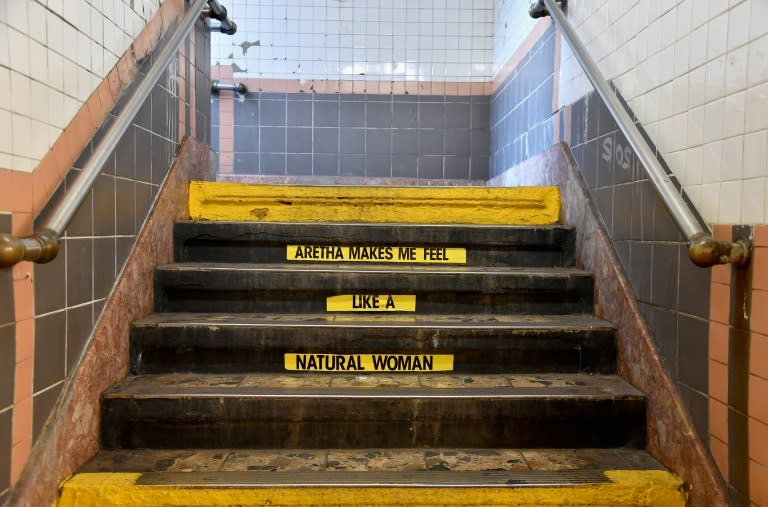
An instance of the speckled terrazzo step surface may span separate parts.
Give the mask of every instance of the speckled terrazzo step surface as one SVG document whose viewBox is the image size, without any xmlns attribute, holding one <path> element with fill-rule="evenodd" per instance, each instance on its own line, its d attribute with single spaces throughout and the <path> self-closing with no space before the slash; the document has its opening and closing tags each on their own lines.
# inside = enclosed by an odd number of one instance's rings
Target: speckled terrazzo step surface
<svg viewBox="0 0 768 507">
<path fill-rule="evenodd" d="M 158 313 L 133 323 L 131 331 L 132 374 L 178 372 L 219 373 L 284 371 L 284 354 L 297 352 L 363 354 L 367 353 L 416 354 L 454 354 L 454 371 L 461 373 L 543 373 L 556 371 L 566 373 L 614 373 L 616 369 L 616 342 L 614 326 L 589 314 L 552 315 L 439 315 L 238 314 Z"/>
<path fill-rule="evenodd" d="M 558 374 L 524 375 L 375 374 L 359 375 L 335 374 L 250 374 L 234 375 L 166 374 L 129 377 L 103 394 L 102 445 L 106 448 L 217 448 L 221 447 L 288 448 L 446 447 L 451 446 L 496 447 L 643 447 L 645 431 L 645 401 L 642 393 L 614 375 Z"/>
<path fill-rule="evenodd" d="M 572 228 L 560 225 L 540 226 L 466 225 L 370 224 L 336 223 L 220 222 L 187 221 L 177 223 L 174 228 L 174 254 L 176 262 L 239 262 L 272 263 L 286 261 L 286 244 L 338 245 L 361 245 L 436 246 L 467 248 L 467 265 L 545 266 L 573 266 L 575 262 L 574 247 L 575 232 Z"/>
</svg>

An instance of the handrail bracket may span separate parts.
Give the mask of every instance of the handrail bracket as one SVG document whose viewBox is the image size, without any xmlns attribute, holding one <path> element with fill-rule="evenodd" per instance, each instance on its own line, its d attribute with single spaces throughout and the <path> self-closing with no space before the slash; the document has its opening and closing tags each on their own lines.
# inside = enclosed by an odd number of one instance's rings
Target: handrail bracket
<svg viewBox="0 0 768 507">
<path fill-rule="evenodd" d="M 42 229 L 27 237 L 17 237 L 7 233 L 0 233 L 0 268 L 10 267 L 19 262 L 24 261 L 31 261 L 39 263 L 45 263 L 49 262 L 55 258 L 59 250 L 59 238 L 55 231 L 51 229 Z"/>
<path fill-rule="evenodd" d="M 748 240 L 740 239 L 733 241 L 725 241 L 717 240 L 705 233 L 700 233 L 690 238 L 688 244 L 689 258 L 697 265 L 701 267 L 709 267 L 720 264 L 727 264 L 731 263 L 741 266 L 746 265 L 749 261 L 749 247 Z"/>
</svg>

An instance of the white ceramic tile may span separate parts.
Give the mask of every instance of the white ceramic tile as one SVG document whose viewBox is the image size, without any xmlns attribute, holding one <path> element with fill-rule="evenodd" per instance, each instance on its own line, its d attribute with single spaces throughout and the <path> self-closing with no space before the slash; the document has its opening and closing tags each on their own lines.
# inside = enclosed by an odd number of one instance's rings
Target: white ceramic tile
<svg viewBox="0 0 768 507">
<path fill-rule="evenodd" d="M 43 45 L 34 40 L 29 40 L 30 56 L 30 77 L 42 83 L 46 83 L 48 79 L 47 58 L 48 51 Z"/>
<path fill-rule="evenodd" d="M 705 100 L 708 102 L 714 100 L 723 96 L 725 88 L 725 57 L 721 56 L 707 63 L 705 67 Z"/>
<path fill-rule="evenodd" d="M 766 182 L 768 178 L 758 178 L 756 179 L 745 179 L 742 183 L 740 223 L 749 224 L 764 224 L 766 217 L 765 213 L 766 203 Z"/>
<path fill-rule="evenodd" d="M 720 181 L 722 171 L 723 147 L 723 143 L 720 141 L 702 145 L 702 173 L 701 180 L 703 184 L 715 183 Z"/>
<path fill-rule="evenodd" d="M 28 32 L 29 36 L 42 44 L 46 44 L 46 9 L 36 1 L 30 0 L 28 4 Z"/>
<path fill-rule="evenodd" d="M 691 33 L 690 46 L 690 67 L 693 68 L 697 67 L 705 63 L 707 52 L 707 25 L 702 25 L 696 29 Z"/>
<path fill-rule="evenodd" d="M 10 52 L 9 59 L 10 68 L 28 76 L 30 68 L 30 58 L 29 39 L 27 35 L 11 28 L 8 32 L 8 36 Z"/>
<path fill-rule="evenodd" d="M 743 136 L 738 136 L 724 140 L 722 144 L 722 157 L 720 177 L 719 181 L 741 180 L 743 172 Z"/>
<path fill-rule="evenodd" d="M 27 76 L 11 70 L 10 77 L 10 87 L 11 111 L 17 113 L 27 116 L 31 116 L 31 79 Z"/>
<path fill-rule="evenodd" d="M 30 157 L 31 149 L 28 141 L 31 137 L 31 123 L 28 117 L 13 113 L 11 122 L 12 128 L 12 152 L 17 155 L 28 157 Z"/>
<path fill-rule="evenodd" d="M 749 36 L 750 40 L 755 40 L 768 32 L 768 2 L 761 0 L 750 0 L 749 31 Z"/>
<path fill-rule="evenodd" d="M 28 7 L 26 1 L 8 1 L 3 3 L 6 5 L 0 5 L 0 9 L 6 9 L 6 21 L 9 26 L 23 33 L 27 33 L 29 29 L 28 22 Z"/>
<path fill-rule="evenodd" d="M 703 144 L 704 124 L 704 107 L 702 106 L 695 109 L 692 109 L 687 112 L 687 123 L 686 130 L 687 134 L 686 138 L 689 147 L 698 146 Z"/>
<path fill-rule="evenodd" d="M 686 180 L 685 185 L 699 185 L 702 183 L 703 171 L 704 171 L 703 156 L 704 152 L 703 147 L 698 146 L 693 148 L 686 150 Z"/>
<path fill-rule="evenodd" d="M 744 90 L 746 87 L 748 66 L 747 67 L 748 57 L 748 47 L 744 46 L 730 52 L 726 56 L 725 81 L 725 93 L 728 94 L 738 91 Z"/>
<path fill-rule="evenodd" d="M 721 184 L 720 189 L 718 219 L 720 223 L 731 224 L 738 224 L 741 220 L 741 211 L 740 206 L 734 204 L 742 202 L 742 181 L 729 181 Z"/>
<path fill-rule="evenodd" d="M 725 104 L 724 99 L 719 99 L 705 105 L 704 143 L 708 143 L 719 140 L 723 138 L 723 126 L 725 111 L 724 112 Z"/>
<path fill-rule="evenodd" d="M 0 109 L 0 152 L 8 154 L 13 153 L 12 132 L 11 128 L 12 124 L 12 116 L 10 112 L 5 110 Z"/>
<path fill-rule="evenodd" d="M 749 46 L 749 64 L 747 80 L 747 86 L 755 86 L 768 80 L 768 33 L 766 35 L 757 40 L 752 42 Z"/>
<path fill-rule="evenodd" d="M 764 129 L 768 129 L 768 83 L 762 84 L 747 90 L 746 101 L 748 105 L 746 112 L 746 132 L 752 132 Z"/>
<path fill-rule="evenodd" d="M 10 70 L 5 67 L 0 67 L 0 90 L 6 90 L 6 93 L 0 93 L 0 109 L 10 110 L 11 104 L 12 103 L 9 91 L 10 89 Z"/>
<path fill-rule="evenodd" d="M 768 131 L 762 131 L 744 136 L 743 174 L 745 178 L 761 177 L 768 176 Z"/>
<path fill-rule="evenodd" d="M 709 184 L 700 185 L 700 199 L 697 206 L 701 213 L 705 217 L 718 217 L 713 220 L 718 223 L 724 223 L 719 216 L 720 194 L 721 194 L 720 183 L 713 183 Z"/>
<path fill-rule="evenodd" d="M 744 2 L 728 11 L 728 29 L 727 42 L 728 50 L 732 50 L 747 43 L 749 35 L 749 30 L 745 28 L 746 22 L 749 18 L 749 15 L 751 2 Z"/>
<path fill-rule="evenodd" d="M 727 48 L 728 28 L 728 12 L 721 14 L 709 22 L 707 30 L 707 59 L 710 60 L 724 54 Z"/>
<path fill-rule="evenodd" d="M 726 138 L 736 136 L 744 132 L 745 122 L 746 92 L 740 92 L 725 98 L 724 109 L 723 136 Z"/>
<path fill-rule="evenodd" d="M 690 39 L 686 34 L 676 42 L 674 52 L 674 75 L 678 77 L 688 72 L 690 68 L 689 65 L 690 43 Z"/>
</svg>

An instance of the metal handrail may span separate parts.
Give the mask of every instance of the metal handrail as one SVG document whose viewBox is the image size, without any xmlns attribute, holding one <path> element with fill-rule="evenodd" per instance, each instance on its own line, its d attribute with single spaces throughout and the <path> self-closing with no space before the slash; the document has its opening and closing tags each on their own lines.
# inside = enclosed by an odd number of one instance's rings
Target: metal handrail
<svg viewBox="0 0 768 507">
<path fill-rule="evenodd" d="M 120 139 L 127 130 L 159 79 L 177 53 L 179 47 L 203 12 L 206 2 L 214 0 L 194 0 L 171 37 L 155 58 L 144 79 L 140 82 L 120 113 L 105 134 L 73 183 L 72 187 L 59 202 L 44 225 L 30 237 L 19 237 L 0 232 L 0 268 L 9 267 L 21 261 L 29 261 L 44 263 L 53 260 L 59 251 L 60 240 L 87 195 L 105 163 L 116 147 Z"/>
<path fill-rule="evenodd" d="M 530 5 L 529 14 L 534 18 L 550 15 L 573 50 L 574 55 L 592 84 L 600 96 L 645 169 L 650 180 L 688 242 L 689 257 L 697 266 L 706 267 L 727 263 L 744 264 L 749 261 L 749 240 L 745 238 L 734 241 L 720 241 L 713 239 L 710 233 L 699 221 L 695 213 L 672 182 L 670 176 L 659 161 L 653 149 L 645 139 L 621 102 L 578 37 L 559 5 L 563 3 L 552 0 L 540 0 Z"/>
</svg>

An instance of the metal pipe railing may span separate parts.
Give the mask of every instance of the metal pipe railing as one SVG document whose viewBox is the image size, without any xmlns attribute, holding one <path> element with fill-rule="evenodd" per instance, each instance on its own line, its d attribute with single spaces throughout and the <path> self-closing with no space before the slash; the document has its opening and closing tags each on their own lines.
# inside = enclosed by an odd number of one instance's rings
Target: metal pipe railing
<svg viewBox="0 0 768 507">
<path fill-rule="evenodd" d="M 669 175 L 657 158 L 654 150 L 645 139 L 617 96 L 582 43 L 558 4 L 565 3 L 552 0 L 539 0 L 530 6 L 529 13 L 534 18 L 550 15 L 573 50 L 574 55 L 634 151 L 662 200 L 688 242 L 689 257 L 697 266 L 706 267 L 727 263 L 744 264 L 749 260 L 749 242 L 747 238 L 734 241 L 720 241 L 713 239 L 709 231 L 699 221 L 697 217 L 671 180 Z"/>
<path fill-rule="evenodd" d="M 39 263 L 48 262 L 55 258 L 59 249 L 60 239 L 87 195 L 106 162 L 129 127 L 143 104 L 147 99 L 155 85 L 177 53 L 178 49 L 202 13 L 207 0 L 194 0 L 182 18 L 176 30 L 155 58 L 145 77 L 138 85 L 120 113 L 107 131 L 69 190 L 53 210 L 49 218 L 41 228 L 30 237 L 18 237 L 5 233 L 0 233 L 0 268 L 8 267 L 22 261 L 31 261 Z"/>
</svg>

